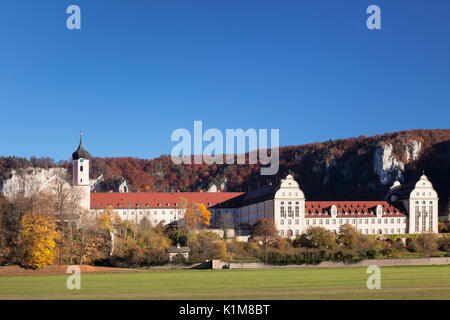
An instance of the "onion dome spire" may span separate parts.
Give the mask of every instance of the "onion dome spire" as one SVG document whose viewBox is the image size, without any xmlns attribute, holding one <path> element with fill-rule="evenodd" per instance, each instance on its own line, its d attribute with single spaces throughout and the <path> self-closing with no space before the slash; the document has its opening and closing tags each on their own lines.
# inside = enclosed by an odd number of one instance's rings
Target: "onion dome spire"
<svg viewBox="0 0 450 320">
<path fill-rule="evenodd" d="M 80 142 L 78 147 L 77 150 L 73 152 L 72 157 L 73 160 L 77 160 L 81 158 L 85 159 L 89 159 L 90 155 L 84 148 L 82 144 L 82 133 L 80 133 Z"/>
</svg>

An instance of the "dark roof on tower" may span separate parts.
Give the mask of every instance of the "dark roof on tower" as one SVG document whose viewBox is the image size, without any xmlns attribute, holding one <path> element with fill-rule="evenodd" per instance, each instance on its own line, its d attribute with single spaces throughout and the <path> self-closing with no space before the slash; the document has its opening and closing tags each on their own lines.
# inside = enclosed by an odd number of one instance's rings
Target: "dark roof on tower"
<svg viewBox="0 0 450 320">
<path fill-rule="evenodd" d="M 81 158 L 85 159 L 89 159 L 90 155 L 84 148 L 82 144 L 82 134 L 80 134 L 80 142 L 78 148 L 73 152 L 72 157 L 73 160 L 77 160 Z"/>
</svg>

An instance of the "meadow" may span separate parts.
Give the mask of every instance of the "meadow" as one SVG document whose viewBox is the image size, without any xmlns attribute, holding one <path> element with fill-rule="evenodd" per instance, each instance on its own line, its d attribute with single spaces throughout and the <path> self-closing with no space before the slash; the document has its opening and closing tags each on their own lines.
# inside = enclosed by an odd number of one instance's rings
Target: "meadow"
<svg viewBox="0 0 450 320">
<path fill-rule="evenodd" d="M 366 285 L 367 278 L 371 275 L 366 273 L 366 268 L 325 268 L 246 270 L 164 270 L 127 273 L 81 274 L 81 289 L 68 290 L 66 286 L 67 275 L 0 276 L 0 299 L 278 299 L 445 299 L 450 300 L 450 265 L 435 266 L 381 267 L 381 289 L 368 289 Z"/>
</svg>

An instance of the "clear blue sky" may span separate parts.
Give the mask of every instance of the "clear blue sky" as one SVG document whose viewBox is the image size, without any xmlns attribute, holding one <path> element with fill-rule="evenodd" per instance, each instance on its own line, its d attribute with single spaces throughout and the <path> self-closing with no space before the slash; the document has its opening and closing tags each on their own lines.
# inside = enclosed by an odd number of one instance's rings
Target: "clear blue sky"
<svg viewBox="0 0 450 320">
<path fill-rule="evenodd" d="M 80 128 L 85 133 L 85 147 L 95 156 L 132 156 L 146 158 L 170 153 L 175 143 L 170 141 L 171 132 L 178 127 L 193 130 L 193 120 L 202 120 L 205 128 L 280 128 L 280 145 L 290 145 L 417 128 L 449 128 L 450 116 L 450 1 L 372 0 L 286 1 L 212 0 L 202 1 L 180 0 L 138 1 L 66 0 L 3 0 L 0 5 L 0 88 L 1 128 L 0 155 L 47 156 L 67 160 L 77 145 Z M 79 5 L 82 12 L 82 30 L 72 32 L 66 28 L 66 8 L 71 4 Z M 366 28 L 366 7 L 372 4 L 381 6 L 382 29 L 371 31 Z"/>
</svg>

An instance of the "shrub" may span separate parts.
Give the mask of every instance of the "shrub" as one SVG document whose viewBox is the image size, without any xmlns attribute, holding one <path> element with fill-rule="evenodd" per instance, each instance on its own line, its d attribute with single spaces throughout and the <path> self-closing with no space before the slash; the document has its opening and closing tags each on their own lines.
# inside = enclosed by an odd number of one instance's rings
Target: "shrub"
<svg viewBox="0 0 450 320">
<path fill-rule="evenodd" d="M 416 242 L 410 238 L 407 238 L 406 241 L 406 249 L 411 252 L 414 253 L 418 252 L 418 247 Z"/>
<path fill-rule="evenodd" d="M 179 253 L 177 254 L 176 255 L 172 257 L 172 261 L 170 261 L 174 264 L 184 264 L 186 263 L 186 259 L 184 255 Z"/>
<path fill-rule="evenodd" d="M 450 238 L 448 237 L 440 237 L 442 238 L 438 239 L 437 244 L 439 250 L 447 252 L 450 250 Z"/>
<path fill-rule="evenodd" d="M 404 245 L 402 240 L 399 238 L 397 238 L 397 239 L 393 245 L 393 249 L 394 248 L 397 250 L 402 251 L 405 247 L 405 245 Z"/>
<path fill-rule="evenodd" d="M 417 238 L 417 242 L 422 252 L 425 253 L 425 256 L 430 256 L 432 252 L 436 251 L 437 249 L 437 242 L 438 238 L 437 234 L 431 233 L 423 233 Z"/>
<path fill-rule="evenodd" d="M 380 251 L 382 252 L 380 252 L 382 255 L 387 257 L 388 259 L 389 255 L 391 255 L 393 252 L 394 251 L 390 248 L 386 248 Z"/>
<path fill-rule="evenodd" d="M 377 255 L 377 251 L 375 250 L 368 250 L 366 253 L 366 257 L 370 259 L 375 259 Z"/>
</svg>

